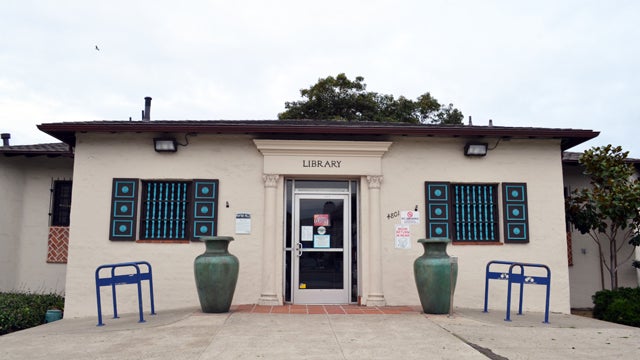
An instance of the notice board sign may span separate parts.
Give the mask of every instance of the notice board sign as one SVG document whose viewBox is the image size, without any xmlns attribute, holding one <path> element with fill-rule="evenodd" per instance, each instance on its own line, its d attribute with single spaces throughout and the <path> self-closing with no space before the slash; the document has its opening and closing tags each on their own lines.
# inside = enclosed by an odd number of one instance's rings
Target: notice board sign
<svg viewBox="0 0 640 360">
<path fill-rule="evenodd" d="M 236 216 L 236 226 L 235 233 L 238 234 L 250 234 L 251 232 L 251 217 L 250 213 L 244 212 L 242 213 L 237 213 Z"/>
<path fill-rule="evenodd" d="M 420 213 L 417 211 L 401 211 L 401 224 L 419 224 L 420 222 Z"/>
<path fill-rule="evenodd" d="M 395 225 L 395 249 L 411 249 L 411 234 L 410 227 L 405 225 Z"/>
</svg>

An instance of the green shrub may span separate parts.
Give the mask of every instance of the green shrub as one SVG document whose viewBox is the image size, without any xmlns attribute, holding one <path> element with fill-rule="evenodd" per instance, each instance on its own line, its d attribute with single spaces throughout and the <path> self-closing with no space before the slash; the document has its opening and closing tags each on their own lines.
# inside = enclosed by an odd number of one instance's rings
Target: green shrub
<svg viewBox="0 0 640 360">
<path fill-rule="evenodd" d="M 622 287 L 615 290 L 606 290 L 598 291 L 592 298 L 594 303 L 593 316 L 598 319 L 636 327 L 640 327 L 640 287 L 636 288 L 628 288 Z"/>
<path fill-rule="evenodd" d="M 47 310 L 54 309 L 63 310 L 64 304 L 64 297 L 57 294 L 8 293 L 0 293 L 0 335 L 40 325 L 44 323 Z"/>
</svg>

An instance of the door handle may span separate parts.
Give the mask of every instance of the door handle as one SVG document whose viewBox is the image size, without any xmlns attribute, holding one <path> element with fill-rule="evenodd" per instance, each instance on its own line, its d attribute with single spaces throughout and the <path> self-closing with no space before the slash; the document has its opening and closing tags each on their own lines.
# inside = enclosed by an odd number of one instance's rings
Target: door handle
<svg viewBox="0 0 640 360">
<path fill-rule="evenodd" d="M 302 253 L 302 244 L 299 242 L 297 242 L 295 246 L 295 250 L 296 250 L 298 258 L 299 257 L 301 257 Z"/>
</svg>

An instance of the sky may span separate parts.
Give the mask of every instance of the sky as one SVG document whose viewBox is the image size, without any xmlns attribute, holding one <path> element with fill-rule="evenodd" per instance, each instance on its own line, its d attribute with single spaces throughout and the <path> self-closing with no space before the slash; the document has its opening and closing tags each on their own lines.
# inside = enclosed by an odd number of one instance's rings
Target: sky
<svg viewBox="0 0 640 360">
<path fill-rule="evenodd" d="M 11 145 L 46 143 L 58 141 L 36 129 L 36 124 L 73 121 L 141 119 L 145 96 L 152 97 L 151 120 L 273 120 L 283 111 L 285 102 L 301 100 L 300 91 L 326 77 L 344 73 L 351 79 L 362 75 L 369 91 L 414 99 L 427 92 L 444 104 L 451 103 L 476 125 L 487 125 L 490 118 L 498 126 L 589 129 L 601 132 L 597 138 L 570 150 L 577 151 L 609 144 L 622 146 L 633 157 L 640 158 L 637 126 L 640 122 L 640 1 L 540 0 L 533 1 L 501 0 L 422 0 L 258 1 L 254 0 L 210 1 L 64 1 L 1 1 L 0 7 L 0 132 L 11 133 Z"/>
</svg>

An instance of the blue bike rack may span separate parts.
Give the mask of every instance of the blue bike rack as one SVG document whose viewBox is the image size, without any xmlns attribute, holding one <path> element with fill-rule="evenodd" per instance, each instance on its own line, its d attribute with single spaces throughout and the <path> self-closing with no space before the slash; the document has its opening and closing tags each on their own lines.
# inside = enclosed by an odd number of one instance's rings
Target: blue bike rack
<svg viewBox="0 0 640 360">
<path fill-rule="evenodd" d="M 518 315 L 522 315 L 523 296 L 524 285 L 546 285 L 546 293 L 545 308 L 544 323 L 549 323 L 548 319 L 549 315 L 550 282 L 551 274 L 549 267 L 545 265 L 541 264 L 526 263 L 503 261 L 494 260 L 489 262 L 486 266 L 484 306 L 484 312 L 488 312 L 488 298 L 489 280 L 503 280 L 508 281 L 507 302 L 506 316 L 505 321 L 511 321 L 510 316 L 511 299 L 512 283 L 520 284 L 519 303 Z M 546 276 L 527 276 L 525 273 L 525 268 L 542 268 L 546 270 Z M 497 272 L 491 270 L 491 265 L 508 265 L 508 271 Z M 515 268 L 519 269 L 519 273 L 514 273 Z"/>
<path fill-rule="evenodd" d="M 150 295 L 151 315 L 155 315 L 153 291 L 152 272 L 151 265 L 145 261 L 140 261 L 136 262 L 130 262 L 100 265 L 95 271 L 96 293 L 97 299 L 98 321 L 97 326 L 103 326 L 102 317 L 100 287 L 105 286 L 111 286 L 112 290 L 113 305 L 114 309 L 114 314 L 113 319 L 118 318 L 116 294 L 116 285 L 129 284 L 137 284 L 139 315 L 139 323 L 145 322 L 143 317 L 142 294 L 141 282 L 145 280 L 149 280 Z M 110 269 L 110 276 L 100 277 L 100 272 L 104 269 Z M 127 268 L 130 272 L 122 274 L 116 274 L 117 268 Z M 141 271 L 141 265 L 145 267 L 146 272 Z"/>
</svg>

